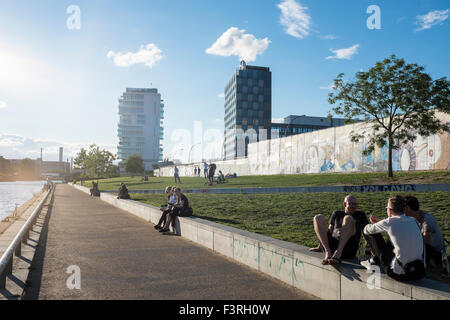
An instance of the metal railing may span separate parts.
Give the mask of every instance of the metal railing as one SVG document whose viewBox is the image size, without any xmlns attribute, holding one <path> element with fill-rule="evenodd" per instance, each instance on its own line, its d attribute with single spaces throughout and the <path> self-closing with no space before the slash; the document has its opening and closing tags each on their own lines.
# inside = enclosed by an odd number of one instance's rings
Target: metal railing
<svg viewBox="0 0 450 320">
<path fill-rule="evenodd" d="M 12 273 L 13 265 L 13 255 L 20 256 L 22 243 L 26 243 L 33 226 L 36 221 L 39 214 L 52 189 L 47 191 L 45 196 L 34 210 L 30 216 L 15 237 L 9 246 L 0 259 L 0 289 L 5 289 L 6 281 L 6 277 Z"/>
</svg>

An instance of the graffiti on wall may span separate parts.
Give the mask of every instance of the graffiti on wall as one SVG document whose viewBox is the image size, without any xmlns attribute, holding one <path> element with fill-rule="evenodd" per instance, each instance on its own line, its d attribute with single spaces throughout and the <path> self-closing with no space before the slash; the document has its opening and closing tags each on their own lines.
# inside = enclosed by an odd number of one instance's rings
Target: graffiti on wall
<svg viewBox="0 0 450 320">
<path fill-rule="evenodd" d="M 367 156 L 363 156 L 363 152 L 367 147 L 367 141 L 363 140 L 357 143 L 351 142 L 349 136 L 351 131 L 364 129 L 362 123 L 310 132 L 274 140 L 256 142 L 249 145 L 249 155 L 247 159 L 216 161 L 217 168 L 225 173 L 236 173 L 240 175 L 296 174 L 303 173 L 350 172 L 365 172 L 386 171 L 388 167 L 388 145 L 381 148 L 376 147 L 373 153 Z M 393 151 L 392 159 L 393 171 L 425 170 L 436 169 L 445 170 L 450 169 L 450 133 L 442 133 L 426 137 L 418 136 L 414 142 L 410 142 Z M 194 166 L 201 164 L 193 164 L 189 165 L 179 165 L 180 172 L 185 172 L 187 176 L 192 173 Z M 173 170 L 170 166 L 161 169 L 160 174 L 164 176 L 173 175 Z M 440 116 L 443 122 L 450 122 L 450 115 L 441 114 Z"/>
</svg>

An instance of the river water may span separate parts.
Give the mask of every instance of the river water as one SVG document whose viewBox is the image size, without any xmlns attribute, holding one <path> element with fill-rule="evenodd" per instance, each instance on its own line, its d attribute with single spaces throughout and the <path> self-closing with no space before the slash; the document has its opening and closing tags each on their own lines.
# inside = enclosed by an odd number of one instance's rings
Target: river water
<svg viewBox="0 0 450 320">
<path fill-rule="evenodd" d="M 43 186 L 46 182 L 44 181 L 21 181 L 19 182 L 0 182 L 0 221 L 9 215 L 14 211 L 16 205 L 20 206 L 28 200 L 33 197 L 34 194 L 38 193 L 42 190 Z"/>
</svg>

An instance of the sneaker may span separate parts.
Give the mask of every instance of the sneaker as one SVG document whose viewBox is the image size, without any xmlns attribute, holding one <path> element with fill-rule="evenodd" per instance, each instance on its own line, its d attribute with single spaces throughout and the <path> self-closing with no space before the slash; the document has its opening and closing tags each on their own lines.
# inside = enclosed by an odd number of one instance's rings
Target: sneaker
<svg viewBox="0 0 450 320">
<path fill-rule="evenodd" d="M 170 231 L 168 230 L 170 229 L 166 229 L 162 228 L 158 231 L 162 233 Z"/>
<path fill-rule="evenodd" d="M 162 228 L 161 226 L 157 225 L 155 225 L 154 228 L 158 230 Z"/>
<path fill-rule="evenodd" d="M 371 259 L 361 261 L 360 264 L 360 265 L 364 267 L 368 270 L 371 270 L 373 265 L 376 265 L 375 260 L 374 262 L 373 258 L 369 258 Z"/>
</svg>

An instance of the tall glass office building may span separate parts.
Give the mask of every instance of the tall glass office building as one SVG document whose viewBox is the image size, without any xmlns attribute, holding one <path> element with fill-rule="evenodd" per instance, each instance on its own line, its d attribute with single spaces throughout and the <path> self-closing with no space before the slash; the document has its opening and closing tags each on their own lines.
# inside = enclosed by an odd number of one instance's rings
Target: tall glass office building
<svg viewBox="0 0 450 320">
<path fill-rule="evenodd" d="M 145 166 L 145 170 L 153 170 L 152 164 L 156 164 L 162 161 L 163 148 L 161 142 L 163 139 L 163 130 L 164 106 L 163 101 L 160 94 L 156 88 L 126 88 L 126 90 L 119 99 L 119 112 L 118 135 L 119 139 L 118 152 L 118 159 L 125 161 L 131 154 L 139 154 L 144 160 Z"/>
<path fill-rule="evenodd" d="M 239 71 L 237 69 L 225 88 L 225 115 L 224 122 L 225 124 L 224 159 L 230 159 L 247 156 L 247 148 L 249 142 L 270 139 L 271 122 L 272 118 L 271 101 L 271 73 L 269 68 L 263 67 L 246 65 L 242 60 Z"/>
</svg>

